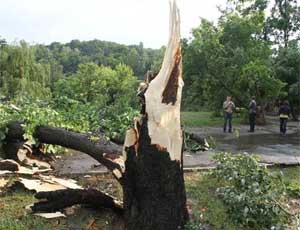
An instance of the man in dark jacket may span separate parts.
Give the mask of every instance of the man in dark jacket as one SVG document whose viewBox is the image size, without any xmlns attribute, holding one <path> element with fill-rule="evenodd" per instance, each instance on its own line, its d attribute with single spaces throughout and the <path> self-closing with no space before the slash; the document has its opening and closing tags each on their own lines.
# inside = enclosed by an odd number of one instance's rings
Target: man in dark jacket
<svg viewBox="0 0 300 230">
<path fill-rule="evenodd" d="M 286 132 L 287 122 L 290 115 L 290 108 L 289 104 L 287 100 L 286 99 L 280 107 L 279 110 L 280 126 L 280 132 L 283 134 L 287 133 Z"/>
<path fill-rule="evenodd" d="M 249 104 L 249 118 L 250 128 L 249 132 L 254 132 L 255 128 L 256 111 L 256 109 L 257 105 L 255 100 L 255 96 L 252 96 L 252 99 Z"/>
</svg>

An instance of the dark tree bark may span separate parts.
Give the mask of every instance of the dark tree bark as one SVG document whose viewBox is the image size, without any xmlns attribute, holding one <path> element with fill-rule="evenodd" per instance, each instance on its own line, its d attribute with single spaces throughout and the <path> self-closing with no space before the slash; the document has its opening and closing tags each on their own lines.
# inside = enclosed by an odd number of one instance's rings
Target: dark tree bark
<svg viewBox="0 0 300 230">
<path fill-rule="evenodd" d="M 13 121 L 7 124 L 7 129 L 8 131 L 6 135 L 6 140 L 11 141 L 25 141 L 24 137 L 22 136 L 26 133 L 25 132 L 22 126 L 22 122 L 18 121 Z"/>
<path fill-rule="evenodd" d="M 173 230 L 184 226 L 188 219 L 188 213 L 186 207 L 186 198 L 183 174 L 183 169 L 178 161 L 172 161 L 168 152 L 158 149 L 156 145 L 152 145 L 148 133 L 147 123 L 145 119 L 141 127 L 141 131 L 138 143 L 139 145 L 138 152 L 132 147 L 127 148 L 127 153 L 126 168 L 123 187 L 124 193 L 124 200 L 125 218 L 127 229 L 132 229 L 136 230 L 140 229 L 147 230 L 157 229 L 166 230 Z"/>
<path fill-rule="evenodd" d="M 18 171 L 19 169 L 19 165 L 16 163 L 12 161 L 8 160 L 1 160 L 0 163 L 0 170 L 4 170 L 4 171 L 6 170 L 11 171 L 15 172 L 13 171 Z"/>
<path fill-rule="evenodd" d="M 292 103 L 290 103 L 291 113 L 293 122 L 294 121 L 299 121 L 297 112 L 296 111 L 297 106 L 293 106 L 295 105 Z"/>
<path fill-rule="evenodd" d="M 106 167 L 113 172 L 115 177 L 121 182 L 122 178 L 123 170 L 122 165 L 113 161 L 120 158 L 120 155 L 122 151 L 121 147 L 109 141 L 103 136 L 98 136 L 99 139 L 95 141 L 91 141 L 92 137 L 88 134 L 72 132 L 62 128 L 58 128 L 43 126 L 38 126 L 33 135 L 38 140 L 43 143 L 58 145 L 80 151 L 89 155 L 95 159 Z"/>
<path fill-rule="evenodd" d="M 195 141 L 199 144 L 204 147 L 210 147 L 208 146 L 207 145 L 206 139 L 205 137 L 198 134 L 193 133 L 185 132 L 185 136 L 186 134 L 190 139 Z"/>
<path fill-rule="evenodd" d="M 117 201 L 112 197 L 106 194 L 94 189 L 88 189 L 84 190 L 80 189 L 69 189 L 65 190 L 59 190 L 51 192 L 39 192 L 34 196 L 42 201 L 36 203 L 31 207 L 32 211 L 37 212 L 54 212 L 59 211 L 66 207 L 72 206 L 78 204 L 82 204 L 87 205 L 94 208 L 110 208 L 118 213 L 123 214 L 123 208 L 121 203 Z"/>
<path fill-rule="evenodd" d="M 26 140 L 24 139 L 23 134 L 25 133 L 23 128 L 22 126 L 22 122 L 17 121 L 13 121 L 7 124 L 7 131 L 8 129 L 2 148 L 4 153 L 3 157 L 6 159 L 9 159 L 18 160 L 17 154 L 18 150 L 22 147 Z"/>
</svg>

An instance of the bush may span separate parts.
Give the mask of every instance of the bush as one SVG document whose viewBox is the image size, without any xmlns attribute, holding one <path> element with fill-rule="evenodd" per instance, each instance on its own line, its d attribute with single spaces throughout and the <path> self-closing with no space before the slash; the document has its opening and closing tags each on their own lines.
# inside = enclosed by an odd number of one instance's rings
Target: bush
<svg viewBox="0 0 300 230">
<path fill-rule="evenodd" d="M 288 215 L 283 211 L 279 202 L 281 198 L 285 195 L 284 190 L 284 185 L 280 176 L 272 176 L 265 167 L 260 167 L 256 157 L 245 154 L 241 154 L 233 156 L 227 153 L 223 153 L 215 156 L 215 160 L 217 161 L 217 167 L 213 174 L 215 176 L 220 180 L 224 182 L 225 186 L 217 188 L 217 192 L 221 197 L 227 206 L 228 205 L 230 214 L 233 220 L 246 226 L 256 229 L 283 229 L 288 219 Z"/>
</svg>

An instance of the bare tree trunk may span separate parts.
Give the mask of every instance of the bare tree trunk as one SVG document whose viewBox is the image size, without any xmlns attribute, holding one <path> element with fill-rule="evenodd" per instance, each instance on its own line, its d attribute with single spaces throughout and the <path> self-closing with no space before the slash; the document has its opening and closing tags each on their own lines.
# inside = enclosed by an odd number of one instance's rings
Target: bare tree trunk
<svg viewBox="0 0 300 230">
<path fill-rule="evenodd" d="M 299 119 L 298 120 L 298 115 L 296 111 L 297 106 L 293 106 L 295 105 L 292 103 L 290 103 L 291 113 L 293 122 L 294 121 L 298 121 Z"/>
</svg>

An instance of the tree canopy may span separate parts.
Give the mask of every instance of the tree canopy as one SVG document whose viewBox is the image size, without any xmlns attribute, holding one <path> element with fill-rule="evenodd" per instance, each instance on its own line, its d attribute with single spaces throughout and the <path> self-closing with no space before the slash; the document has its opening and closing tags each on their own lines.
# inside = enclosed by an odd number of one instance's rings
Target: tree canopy
<svg viewBox="0 0 300 230">
<path fill-rule="evenodd" d="M 202 106 L 208 106 L 216 110 L 220 110 L 222 101 L 227 95 L 231 95 L 238 105 L 244 107 L 248 104 L 249 100 L 252 95 L 256 96 L 261 106 L 279 97 L 287 97 L 294 106 L 299 108 L 299 102 L 291 97 L 296 93 L 289 93 L 291 85 L 296 84 L 299 80 L 299 25 L 299 7 L 295 1 L 276 1 L 272 4 L 262 0 L 236 1 L 229 0 L 225 9 L 221 10 L 222 14 L 217 24 L 210 22 L 202 17 L 200 26 L 193 30 L 191 40 L 183 39 L 184 69 L 184 75 L 186 84 L 184 102 L 185 109 L 196 109 Z M 266 11 L 269 3 L 271 5 L 271 15 L 267 17 Z M 284 4 L 286 12 L 281 11 Z"/>
</svg>

